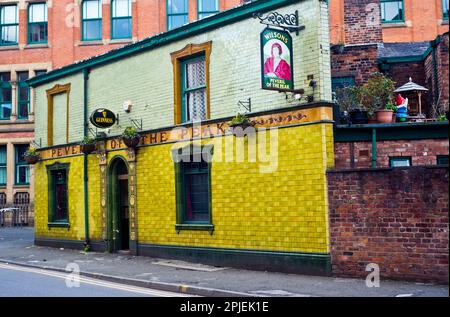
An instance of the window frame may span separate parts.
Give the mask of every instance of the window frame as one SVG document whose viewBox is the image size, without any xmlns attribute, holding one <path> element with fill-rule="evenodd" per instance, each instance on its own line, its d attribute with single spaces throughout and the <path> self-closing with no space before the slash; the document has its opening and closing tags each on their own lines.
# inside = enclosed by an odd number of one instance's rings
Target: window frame
<svg viewBox="0 0 450 317">
<path fill-rule="evenodd" d="M 110 30 L 111 34 L 110 35 L 112 40 L 129 39 L 131 39 L 133 35 L 133 31 L 132 6 L 132 1 L 128 0 L 129 6 L 130 15 L 128 16 L 115 17 L 113 16 L 114 6 L 117 0 L 111 0 L 110 11 Z M 114 37 L 114 21 L 117 20 L 124 20 L 129 18 L 130 22 L 130 34 L 129 36 L 121 37 Z"/>
<path fill-rule="evenodd" d="M 209 231 L 212 236 L 214 229 L 213 220 L 211 178 L 213 147 L 211 144 L 202 146 L 200 146 L 191 143 L 183 148 L 173 149 L 172 152 L 172 156 L 174 161 L 175 175 L 175 186 L 176 208 L 176 221 L 175 228 L 178 234 L 182 230 L 192 230 Z M 207 166 L 205 174 L 207 173 L 208 201 L 208 220 L 204 221 L 186 221 L 186 195 L 185 181 L 187 173 L 185 171 L 184 165 L 188 159 L 190 163 L 203 158 L 206 155 L 206 162 Z"/>
<path fill-rule="evenodd" d="M 6 72 L 2 72 L 1 74 L 0 72 L 0 78 L 2 74 L 9 74 L 10 78 L 10 81 L 1 81 L 0 79 L 0 121 L 3 121 L 10 120 L 12 112 L 12 94 L 13 94 L 11 82 L 11 73 Z M 11 100 L 10 102 L 6 102 L 2 100 L 3 93 L 3 89 L 9 89 L 11 93 Z M 3 110 L 3 104 L 10 104 L 11 106 L 10 114 L 9 117 L 3 117 L 3 113 L 2 108 Z"/>
<path fill-rule="evenodd" d="M 48 42 L 48 6 L 46 2 L 32 2 L 30 3 L 29 3 L 27 12 L 28 16 L 27 23 L 27 43 L 30 44 L 47 44 Z M 44 4 L 45 6 L 45 22 L 30 22 L 30 10 L 33 5 L 38 5 L 40 4 Z M 31 33 L 31 27 L 29 26 L 36 25 L 44 25 L 45 23 L 45 40 L 37 41 L 32 41 L 30 37 Z"/>
<path fill-rule="evenodd" d="M 14 169 L 15 167 L 14 174 L 14 184 L 17 185 L 30 185 L 30 168 L 28 163 L 22 158 L 22 161 L 18 156 L 18 151 L 19 147 L 24 147 L 28 148 L 30 144 L 14 144 L 14 150 L 15 160 Z M 27 169 L 27 180 L 29 181 L 24 182 L 20 182 L 18 181 L 19 171 L 21 167 L 26 167 Z"/>
<path fill-rule="evenodd" d="M 395 156 L 393 157 L 389 157 L 389 167 L 392 168 L 399 168 L 412 167 L 412 157 L 410 156 Z M 393 162 L 399 161 L 403 161 L 406 160 L 409 162 L 409 166 L 393 166 Z"/>
<path fill-rule="evenodd" d="M 70 163 L 63 163 L 57 162 L 53 164 L 45 166 L 47 170 L 48 184 L 48 227 L 70 227 L 69 216 L 69 179 Z M 55 219 L 56 207 L 56 183 L 54 178 L 54 174 L 61 170 L 65 170 L 66 177 L 65 181 L 66 191 L 66 215 L 65 219 Z"/>
<path fill-rule="evenodd" d="M 380 13 L 381 23 L 383 24 L 404 23 L 405 21 L 405 9 L 404 0 L 380 0 Z M 402 7 L 402 15 L 401 19 L 395 20 L 388 20 L 390 21 L 383 20 L 382 16 L 383 14 L 383 4 L 386 3 L 391 3 L 394 2 L 401 3 Z"/>
<path fill-rule="evenodd" d="M 216 4 L 217 10 L 215 11 L 200 11 L 200 3 L 205 0 L 197 0 L 197 19 L 202 19 L 214 14 L 216 14 L 220 12 L 220 1 L 218 0 L 214 0 Z M 202 14 L 207 14 L 207 16 L 205 16 L 201 17 Z"/>
<path fill-rule="evenodd" d="M 30 108 L 30 88 L 26 81 L 17 81 L 17 116 L 18 120 L 28 120 L 29 116 Z M 28 90 L 28 96 L 27 100 L 21 100 L 20 97 L 20 89 L 22 88 L 27 88 Z M 26 103 L 27 105 L 27 116 L 20 116 L 20 106 Z M 17 78 L 19 78 L 19 74 L 22 73 L 28 73 L 28 77 L 26 80 L 30 78 L 30 74 L 29 71 L 25 71 L 21 72 L 17 72 Z"/>
<path fill-rule="evenodd" d="M 200 44 L 189 44 L 180 50 L 175 52 L 171 53 L 171 58 L 173 66 L 174 95 L 174 124 L 182 124 L 182 84 L 182 62 L 186 59 L 203 54 L 204 54 L 205 58 L 206 86 L 206 120 L 210 118 L 210 58 L 212 47 L 212 41 Z"/>
<path fill-rule="evenodd" d="M 7 148 L 7 144 L 0 144 L 0 152 L 4 147 L 5 157 L 5 161 L 3 164 L 0 160 L 0 169 L 4 168 L 5 172 L 5 183 L 1 183 L 0 181 L 0 187 L 3 187 L 7 185 L 7 155 L 8 151 Z"/>
<path fill-rule="evenodd" d="M 11 46 L 18 45 L 19 37 L 19 22 L 18 9 L 18 5 L 16 4 L 7 4 L 3 5 L 0 5 L 0 46 Z M 1 39 L 2 29 L 4 27 L 10 27 L 15 25 L 16 29 L 16 41 L 13 43 L 3 43 Z M 16 23 L 8 23 L 2 24 L 1 22 L 1 18 L 3 10 L 3 8 L 7 7 L 10 6 L 14 6 L 15 7 Z"/>
<path fill-rule="evenodd" d="M 93 41 L 102 40 L 103 36 L 101 35 L 103 34 L 102 21 L 103 16 L 102 15 L 102 1 L 100 0 L 84 0 L 82 1 L 81 10 L 81 40 L 84 41 Z M 86 27 L 85 26 L 85 22 L 91 22 L 94 21 L 100 22 L 100 37 L 96 38 L 85 38 L 85 31 Z M 99 6 L 99 18 L 84 18 L 85 3 L 90 2 L 95 2 L 93 1 L 98 2 Z"/>
<path fill-rule="evenodd" d="M 182 24 L 190 23 L 189 22 L 189 1 L 187 0 L 182 0 L 185 2 L 186 12 L 184 13 L 169 13 L 169 0 L 166 0 L 166 30 L 169 31 L 180 27 L 183 25 L 172 28 L 169 28 L 169 23 L 170 17 L 177 16 L 185 16 L 186 18 L 186 22 Z"/>
<path fill-rule="evenodd" d="M 442 15 L 442 19 L 445 21 L 449 21 L 449 0 L 443 0 L 441 1 Z M 445 8 L 444 3 L 446 3 L 446 6 L 447 10 L 445 15 L 444 6 Z"/>
<path fill-rule="evenodd" d="M 334 92 L 338 89 L 346 88 L 348 87 L 352 87 L 356 86 L 356 81 L 354 76 L 337 76 L 331 78 L 332 84 L 332 92 Z M 338 85 L 342 85 L 342 88 L 338 87 L 335 87 Z"/>
</svg>

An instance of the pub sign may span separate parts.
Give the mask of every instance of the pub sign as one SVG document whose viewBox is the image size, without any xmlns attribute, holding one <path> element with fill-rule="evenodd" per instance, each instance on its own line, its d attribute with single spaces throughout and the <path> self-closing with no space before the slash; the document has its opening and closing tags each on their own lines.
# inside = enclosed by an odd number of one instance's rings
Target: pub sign
<svg viewBox="0 0 450 317">
<path fill-rule="evenodd" d="M 90 117 L 91 122 L 95 127 L 105 129 L 103 128 L 108 128 L 115 124 L 116 122 L 116 115 L 111 111 L 107 109 L 101 108 L 103 109 L 98 109 L 94 110 Z"/>
</svg>

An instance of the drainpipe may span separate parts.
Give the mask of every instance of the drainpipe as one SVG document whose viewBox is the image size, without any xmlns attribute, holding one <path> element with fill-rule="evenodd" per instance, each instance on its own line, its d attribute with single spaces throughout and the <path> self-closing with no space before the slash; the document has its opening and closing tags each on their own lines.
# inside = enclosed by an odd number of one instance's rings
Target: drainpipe
<svg viewBox="0 0 450 317">
<path fill-rule="evenodd" d="M 433 73 L 434 87 L 434 92 L 433 90 L 434 96 L 434 101 L 436 104 L 439 98 L 438 76 L 437 63 L 436 48 L 440 41 L 440 40 L 439 36 L 437 39 L 431 42 L 432 52 Z"/>
<path fill-rule="evenodd" d="M 88 154 L 83 154 L 84 162 L 84 207 L 85 229 L 85 241 L 84 245 L 86 250 L 90 249 L 89 229 L 88 208 Z M 84 67 L 83 71 L 83 75 L 84 83 L 83 81 L 84 97 L 84 136 L 88 136 L 88 83 L 90 70 Z"/>
<path fill-rule="evenodd" d="M 374 127 L 372 130 L 372 168 L 376 168 L 377 162 L 376 164 L 377 159 L 377 155 L 376 138 L 376 130 Z"/>
</svg>

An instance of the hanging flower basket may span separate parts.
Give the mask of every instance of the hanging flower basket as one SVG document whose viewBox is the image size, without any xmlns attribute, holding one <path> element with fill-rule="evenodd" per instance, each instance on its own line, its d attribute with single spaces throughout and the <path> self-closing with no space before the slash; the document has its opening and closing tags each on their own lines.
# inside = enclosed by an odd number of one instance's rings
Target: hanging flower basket
<svg viewBox="0 0 450 317">
<path fill-rule="evenodd" d="M 95 151 L 96 149 L 96 144 L 80 144 L 80 148 L 81 152 L 85 154 L 89 154 Z"/>
<path fill-rule="evenodd" d="M 231 131 L 234 136 L 238 137 L 242 137 L 247 134 L 252 133 L 256 130 L 255 129 L 251 129 L 247 131 L 244 131 L 248 128 L 254 126 L 254 123 L 248 119 L 245 115 L 238 114 L 235 118 L 233 118 L 229 125 Z"/>
<path fill-rule="evenodd" d="M 136 148 L 139 143 L 140 139 L 139 136 L 129 137 L 122 136 L 122 140 L 127 147 L 130 148 Z"/>
<path fill-rule="evenodd" d="M 24 156 L 24 160 L 29 164 L 33 165 L 37 163 L 39 161 L 40 157 L 39 155 L 30 155 L 28 156 Z"/>
</svg>

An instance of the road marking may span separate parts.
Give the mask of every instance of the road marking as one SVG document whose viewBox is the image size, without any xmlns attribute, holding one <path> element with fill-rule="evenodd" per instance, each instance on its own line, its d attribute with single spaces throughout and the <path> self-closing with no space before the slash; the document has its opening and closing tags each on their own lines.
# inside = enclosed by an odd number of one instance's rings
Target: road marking
<svg viewBox="0 0 450 317">
<path fill-rule="evenodd" d="M 103 281 L 87 277 L 81 276 L 79 278 L 80 283 L 90 284 L 93 285 L 110 288 L 125 291 L 161 297 L 187 297 L 191 295 L 176 293 L 166 291 L 162 291 L 144 288 L 143 287 L 131 286 L 107 281 Z M 68 278 L 68 273 L 50 272 L 52 271 L 36 268 L 30 268 L 24 267 L 8 264 L 4 264 L 0 263 L 0 268 L 31 273 L 39 274 L 64 279 Z"/>
</svg>

